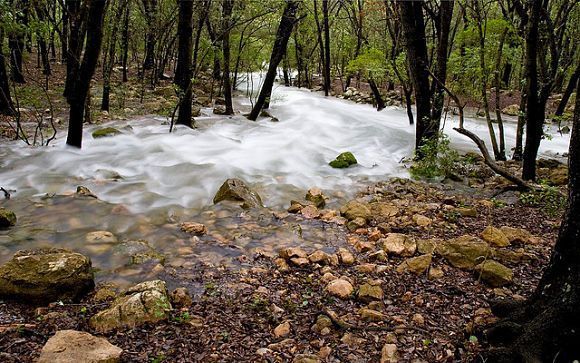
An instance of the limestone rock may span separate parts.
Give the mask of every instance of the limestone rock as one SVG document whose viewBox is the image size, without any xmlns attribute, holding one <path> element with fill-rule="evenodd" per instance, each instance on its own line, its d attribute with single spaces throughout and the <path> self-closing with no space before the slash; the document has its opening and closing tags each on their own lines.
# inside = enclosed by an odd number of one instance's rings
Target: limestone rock
<svg viewBox="0 0 580 363">
<path fill-rule="evenodd" d="M 447 260 L 448 263 L 457 268 L 472 268 L 479 263 L 491 255 L 492 251 L 488 244 L 476 237 L 465 235 L 439 244 L 436 248 L 436 252 Z"/>
<path fill-rule="evenodd" d="M 138 240 L 134 241 L 127 241 L 120 244 L 115 247 L 115 254 L 126 256 L 129 264 L 136 264 L 155 263 L 164 264 L 165 260 L 165 256 L 157 251 L 145 240 Z"/>
<path fill-rule="evenodd" d="M 389 254 L 407 257 L 414 255 L 417 249 L 417 245 L 414 239 L 404 234 L 396 233 L 389 233 L 386 238 L 379 240 L 379 242 L 382 246 L 383 250 Z"/>
<path fill-rule="evenodd" d="M 366 221 L 370 220 L 371 215 L 371 211 L 368 206 L 368 205 L 355 200 L 350 201 L 340 209 L 340 214 L 348 220 L 353 220 L 357 218 L 362 218 Z"/>
<path fill-rule="evenodd" d="M 182 231 L 191 234 L 197 235 L 199 236 L 204 235 L 207 233 L 207 229 L 205 225 L 200 223 L 194 222 L 183 222 L 185 223 L 181 223 L 180 228 Z"/>
<path fill-rule="evenodd" d="M 351 152 L 343 152 L 336 157 L 336 159 L 330 162 L 329 165 L 334 168 L 348 168 L 349 166 L 357 164 L 357 160 Z"/>
<path fill-rule="evenodd" d="M 418 226 L 423 227 L 427 227 L 431 225 L 432 224 L 432 220 L 424 215 L 416 214 L 412 217 L 413 220 Z"/>
<path fill-rule="evenodd" d="M 380 363 L 397 363 L 399 360 L 399 355 L 397 349 L 397 345 L 395 344 L 385 344 L 382 349 L 381 352 L 381 356 Z"/>
<path fill-rule="evenodd" d="M 246 209 L 259 207 L 263 207 L 262 201 L 259 195 L 248 187 L 242 180 L 236 178 L 232 178 L 226 180 L 219 189 L 215 196 L 212 203 L 216 204 L 224 200 L 237 202 L 241 202 L 241 206 Z"/>
<path fill-rule="evenodd" d="M 506 247 L 510 245 L 510 241 L 509 240 L 500 229 L 492 226 L 487 226 L 484 230 L 481 235 L 485 241 L 498 247 Z"/>
<path fill-rule="evenodd" d="M 432 258 L 430 254 L 429 254 L 419 256 L 411 258 L 404 261 L 397 267 L 396 271 L 400 273 L 407 272 L 411 272 L 417 274 L 421 274 L 425 272 L 429 268 Z"/>
<path fill-rule="evenodd" d="M 12 211 L 4 208 L 0 208 L 0 228 L 7 228 L 15 225 L 17 221 L 16 214 Z"/>
<path fill-rule="evenodd" d="M 115 136 L 121 134 L 121 133 L 122 132 L 115 128 L 111 127 L 104 127 L 106 128 L 101 128 L 96 130 L 92 132 L 92 137 L 96 139 L 97 138 L 108 137 Z"/>
<path fill-rule="evenodd" d="M 360 228 L 364 228 L 366 225 L 367 224 L 365 219 L 360 217 L 355 218 L 355 219 L 348 221 L 346 225 L 348 230 L 352 232 L 353 232 Z"/>
<path fill-rule="evenodd" d="M 383 299 L 384 295 L 383 291 L 381 287 L 377 285 L 372 285 L 368 283 L 364 283 L 366 284 L 361 285 L 358 291 L 357 295 L 359 300 L 363 302 L 369 302 Z"/>
<path fill-rule="evenodd" d="M 331 295 L 338 297 L 342 299 L 348 299 L 354 291 L 352 284 L 348 281 L 344 279 L 340 278 L 332 281 L 327 285 L 326 290 Z"/>
<path fill-rule="evenodd" d="M 277 338 L 284 337 L 288 336 L 290 333 L 291 327 L 289 322 L 284 322 L 276 327 L 273 332 L 275 337 Z"/>
<path fill-rule="evenodd" d="M 360 314 L 362 319 L 368 321 L 373 322 L 377 322 L 384 321 L 386 317 L 385 316 L 384 314 L 378 311 L 371 309 L 367 308 L 364 308 L 360 309 L 359 314 Z"/>
<path fill-rule="evenodd" d="M 417 240 L 417 251 L 422 254 L 433 254 L 438 244 L 443 242 L 442 240 L 435 238 L 431 239 L 425 240 Z"/>
<path fill-rule="evenodd" d="M 339 248 L 339 250 L 338 252 L 341 262 L 346 265 L 350 265 L 354 264 L 355 260 L 355 258 L 353 254 L 348 250 L 344 248 Z"/>
<path fill-rule="evenodd" d="M 123 351 L 122 349 L 109 343 L 106 339 L 93 336 L 89 333 L 72 330 L 62 330 L 56 332 L 46 343 L 42 349 L 40 356 L 37 363 L 69 363 L 73 362 L 94 363 L 115 363 L 120 362 L 120 358 Z"/>
<path fill-rule="evenodd" d="M 86 242 L 90 244 L 113 244 L 118 242 L 117 238 L 112 232 L 106 231 L 96 231 L 92 232 L 89 232 L 85 237 Z"/>
<path fill-rule="evenodd" d="M 320 361 L 319 357 L 317 355 L 311 354 L 297 354 L 294 358 L 292 362 L 293 363 L 319 363 Z"/>
<path fill-rule="evenodd" d="M 90 259 L 82 254 L 72 252 L 64 249 L 49 248 L 43 249 L 17 252 L 12 259 L 0 267 L 0 297 L 36 303 L 46 303 L 61 300 L 77 300 L 94 288 L 94 277 Z"/>
<path fill-rule="evenodd" d="M 179 287 L 172 291 L 170 297 L 172 303 L 177 306 L 182 307 L 189 307 L 192 305 L 193 301 L 189 292 L 186 288 L 182 287 Z"/>
<path fill-rule="evenodd" d="M 165 282 L 158 280 L 154 280 L 138 284 L 128 289 L 118 297 L 108 309 L 101 311 L 93 316 L 89 321 L 89 325 L 98 332 L 104 333 L 123 328 L 132 328 L 148 322 L 157 322 L 167 318 L 172 307 L 171 306 L 167 292 Z"/>
<path fill-rule="evenodd" d="M 325 206 L 326 202 L 325 197 L 321 190 L 318 188 L 313 188 L 309 189 L 305 197 L 306 200 L 312 202 L 318 208 L 322 208 Z"/>
<path fill-rule="evenodd" d="M 321 214 L 319 210 L 316 206 L 312 205 L 308 205 L 301 208 L 300 213 L 307 219 L 314 219 L 320 217 L 320 213 Z"/>
<path fill-rule="evenodd" d="M 513 228 L 508 226 L 504 226 L 500 228 L 502 233 L 506 236 L 510 243 L 522 243 L 526 244 L 535 242 L 534 238 L 530 232 L 524 229 L 518 228 Z"/>
<path fill-rule="evenodd" d="M 308 256 L 308 259 L 313 263 L 324 264 L 328 264 L 330 261 L 330 256 L 326 253 L 324 251 L 318 250 Z"/>
<path fill-rule="evenodd" d="M 308 258 L 308 256 L 306 252 L 300 248 L 298 247 L 291 247 L 280 250 L 279 254 L 281 258 L 283 258 L 287 260 L 293 258 Z"/>
<path fill-rule="evenodd" d="M 500 287 L 509 284 L 513 281 L 513 274 L 512 270 L 496 261 L 488 260 L 476 266 L 475 265 L 475 269 L 476 276 L 480 276 L 483 281 L 492 287 Z"/>
</svg>

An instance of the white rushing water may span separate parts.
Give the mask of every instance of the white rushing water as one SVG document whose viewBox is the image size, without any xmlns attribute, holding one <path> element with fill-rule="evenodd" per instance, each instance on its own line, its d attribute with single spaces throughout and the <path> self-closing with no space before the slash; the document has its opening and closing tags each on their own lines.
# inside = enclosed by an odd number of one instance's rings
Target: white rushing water
<svg viewBox="0 0 580 363">
<path fill-rule="evenodd" d="M 411 156 L 414 142 L 414 127 L 409 126 L 405 110 L 393 107 L 378 112 L 370 106 L 324 96 L 307 90 L 276 85 L 270 112 L 281 121 L 276 123 L 266 118 L 253 122 L 240 115 L 232 117 L 201 117 L 197 119 L 200 127 L 194 131 L 180 126 L 171 135 L 162 119 L 148 118 L 129 121 L 113 121 L 109 125 L 123 129 L 123 134 L 115 137 L 91 139 L 92 127 L 85 130 L 83 148 L 79 150 L 64 146 L 64 131 L 49 148 L 30 148 L 14 142 L 3 142 L 0 146 L 0 186 L 14 191 L 14 198 L 49 193 L 61 193 L 75 189 L 77 185 L 86 185 L 104 201 L 124 204 L 134 212 L 142 212 L 152 208 L 174 206 L 197 208 L 210 204 L 214 194 L 225 179 L 231 177 L 241 178 L 255 187 L 269 206 L 288 205 L 289 200 L 303 194 L 305 190 L 313 186 L 352 194 L 359 184 L 394 176 L 407 176 L 407 171 L 400 162 L 403 158 Z M 552 133 L 554 137 L 542 141 L 541 153 L 566 153 L 570 137 Z M 353 151 L 360 165 L 347 169 L 332 169 L 327 163 L 343 151 Z M 453 145 L 463 150 L 476 150 L 471 141 L 451 130 L 458 120 L 447 118 L 445 131 L 450 135 Z M 488 139 L 485 122 L 467 119 L 465 127 Z M 506 141 L 509 149 L 515 144 L 515 124 L 509 121 L 506 126 Z M 106 180 L 111 171 L 123 176 L 119 181 Z M 236 101 L 241 105 L 249 105 L 249 101 L 240 97 Z"/>
</svg>

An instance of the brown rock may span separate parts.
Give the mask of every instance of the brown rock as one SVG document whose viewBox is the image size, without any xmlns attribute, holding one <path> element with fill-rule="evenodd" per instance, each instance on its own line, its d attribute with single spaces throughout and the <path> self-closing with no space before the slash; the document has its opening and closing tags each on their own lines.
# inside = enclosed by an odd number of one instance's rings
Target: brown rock
<svg viewBox="0 0 580 363">
<path fill-rule="evenodd" d="M 386 238 L 379 240 L 379 242 L 382 246 L 383 250 L 389 254 L 391 254 L 408 257 L 414 255 L 417 247 L 416 243 L 414 239 L 404 234 L 396 233 L 389 233 Z"/>
<path fill-rule="evenodd" d="M 123 351 L 122 349 L 109 343 L 106 339 L 97 337 L 85 332 L 70 330 L 62 330 L 55 333 L 46 343 L 42 349 L 40 356 L 37 363 L 69 363 L 73 362 L 94 363 L 115 363 L 120 362 L 120 358 Z"/>
<path fill-rule="evenodd" d="M 373 301 L 378 300 L 382 300 L 384 296 L 383 289 L 379 286 L 374 286 L 368 283 L 364 283 L 366 284 L 361 285 L 358 291 L 357 295 L 359 300 L 367 303 Z"/>
<path fill-rule="evenodd" d="M 327 286 L 326 289 L 327 292 L 332 295 L 338 297 L 342 299 L 348 299 L 354 291 L 354 288 L 350 282 L 342 278 L 330 282 Z"/>
<path fill-rule="evenodd" d="M 519 228 L 513 228 L 508 226 L 504 226 L 499 229 L 506 237 L 510 243 L 522 243 L 527 244 L 536 242 L 536 240 L 529 231 Z"/>
<path fill-rule="evenodd" d="M 285 337 L 289 335 L 290 334 L 291 326 L 289 322 L 284 322 L 276 327 L 274 330 L 274 335 L 276 338 Z"/>
<path fill-rule="evenodd" d="M 396 271 L 400 273 L 411 272 L 417 274 L 421 274 L 425 272 L 429 267 L 432 259 L 431 255 L 422 255 L 416 257 L 410 258 L 404 261 L 397 267 Z"/>
<path fill-rule="evenodd" d="M 513 281 L 513 274 L 512 270 L 505 266 L 495 261 L 491 260 L 488 260 L 476 266 L 475 266 L 474 270 L 477 276 L 481 278 L 485 282 L 489 285 L 493 287 L 500 287 L 509 284 Z"/>
<path fill-rule="evenodd" d="M 453 266 L 459 268 L 472 268 L 479 263 L 491 255 L 492 251 L 488 244 L 476 237 L 465 235 L 464 236 L 458 237 L 437 245 L 436 252 L 443 257 Z"/>
<path fill-rule="evenodd" d="M 485 241 L 498 247 L 506 247 L 510 245 L 510 241 L 509 240 L 500 229 L 492 226 L 487 226 L 481 235 Z"/>
<path fill-rule="evenodd" d="M 189 307 L 191 306 L 193 302 L 188 290 L 187 289 L 183 287 L 179 287 L 172 291 L 170 295 L 170 299 L 173 304 L 179 307 Z"/>
<path fill-rule="evenodd" d="M 396 344 L 385 344 L 382 349 L 381 352 L 381 356 L 380 363 L 397 363 L 399 360 L 399 355 L 398 353 Z"/>
<path fill-rule="evenodd" d="M 338 252 L 340 259 L 343 264 L 350 265 L 354 264 L 355 260 L 355 258 L 353 254 L 348 250 L 344 248 L 340 248 Z"/>
<path fill-rule="evenodd" d="M 200 235 L 204 235 L 208 232 L 206 226 L 200 223 L 192 222 L 185 222 L 180 225 L 180 229 L 184 232 L 200 236 Z"/>
</svg>

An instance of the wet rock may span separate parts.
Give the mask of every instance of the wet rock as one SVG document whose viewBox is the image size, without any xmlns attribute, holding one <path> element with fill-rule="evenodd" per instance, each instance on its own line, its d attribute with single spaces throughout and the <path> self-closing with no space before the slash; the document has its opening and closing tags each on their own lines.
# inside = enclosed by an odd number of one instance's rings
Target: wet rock
<svg viewBox="0 0 580 363">
<path fill-rule="evenodd" d="M 387 222 L 391 220 L 391 219 L 399 214 L 400 210 L 398 207 L 391 203 L 379 202 L 375 202 L 370 204 L 370 209 L 372 213 L 373 219 L 379 222 Z"/>
<path fill-rule="evenodd" d="M 446 259 L 448 263 L 455 267 L 467 269 L 473 267 L 491 255 L 492 251 L 489 245 L 485 242 L 476 237 L 465 235 L 439 244 L 436 249 L 437 253 Z"/>
<path fill-rule="evenodd" d="M 207 232 L 207 228 L 204 224 L 193 222 L 183 222 L 185 223 L 181 223 L 180 228 L 183 232 L 196 235 L 198 236 L 205 235 Z"/>
<path fill-rule="evenodd" d="M 522 243 L 526 244 L 530 243 L 534 243 L 536 240 L 530 232 L 524 229 L 518 228 L 513 228 L 508 226 L 504 226 L 499 229 L 506 237 L 510 243 Z"/>
<path fill-rule="evenodd" d="M 17 221 L 16 214 L 12 211 L 4 208 L 0 208 L 0 228 L 7 228 L 15 225 Z"/>
<path fill-rule="evenodd" d="M 330 282 L 327 286 L 326 289 L 327 292 L 332 295 L 338 297 L 342 299 L 348 299 L 354 291 L 354 288 L 350 282 L 344 279 L 340 278 Z"/>
<path fill-rule="evenodd" d="M 109 308 L 98 313 L 89 319 L 89 325 L 98 332 L 104 333 L 123 328 L 132 328 L 149 322 L 154 323 L 163 320 L 167 318 L 172 307 L 167 292 L 165 282 L 158 280 L 154 280 L 138 284 L 128 289 L 117 298 Z"/>
<path fill-rule="evenodd" d="M 213 202 L 215 204 L 226 200 L 228 201 L 241 202 L 241 206 L 246 209 L 259 207 L 263 207 L 262 201 L 259 195 L 248 187 L 242 180 L 236 178 L 226 179 L 214 197 Z"/>
<path fill-rule="evenodd" d="M 59 300 L 77 300 L 94 288 L 94 277 L 90 259 L 86 256 L 63 249 L 48 248 L 44 249 L 17 252 L 12 259 L 0 267 L 0 296 L 4 298 L 17 299 L 23 301 L 35 303 L 46 303 Z"/>
<path fill-rule="evenodd" d="M 416 241 L 411 237 L 404 234 L 396 233 L 389 233 L 386 238 L 379 240 L 379 244 L 382 245 L 383 250 L 388 254 L 392 254 L 400 256 L 407 257 L 414 255 L 416 251 L 417 247 Z"/>
<path fill-rule="evenodd" d="M 115 128 L 111 127 L 104 127 L 106 128 L 101 128 L 96 130 L 92 132 L 92 137 L 96 139 L 97 138 L 108 137 L 115 136 L 121 134 L 121 133 L 122 132 Z"/>
<path fill-rule="evenodd" d="M 330 162 L 329 165 L 334 168 L 348 168 L 349 166 L 357 164 L 357 160 L 351 152 L 343 152 L 336 157 L 336 159 Z"/>
<path fill-rule="evenodd" d="M 222 105 L 216 105 L 213 110 L 213 113 L 216 115 L 226 115 L 226 107 Z"/>
<path fill-rule="evenodd" d="M 62 330 L 56 332 L 46 343 L 42 349 L 40 356 L 37 363 L 65 363 L 76 362 L 99 363 L 115 363 L 120 362 L 120 358 L 123 351 L 122 349 L 109 343 L 106 339 L 93 336 L 89 333 L 72 330 Z"/>
<path fill-rule="evenodd" d="M 79 197 L 86 197 L 98 199 L 96 198 L 98 197 L 87 188 L 83 186 L 77 186 L 77 187 L 75 195 Z"/>
<path fill-rule="evenodd" d="M 425 272 L 429 267 L 431 263 L 432 258 L 430 254 L 426 255 L 417 256 L 417 257 L 410 258 L 404 261 L 397 267 L 396 271 L 400 273 L 407 272 L 411 272 L 417 274 L 421 274 Z"/>
<path fill-rule="evenodd" d="M 496 261 L 488 260 L 476 266 L 475 266 L 474 270 L 477 277 L 480 277 L 482 281 L 483 281 L 492 287 L 500 287 L 509 284 L 513 281 L 513 274 L 512 270 Z"/>
<path fill-rule="evenodd" d="M 134 241 L 130 241 L 124 242 L 116 246 L 116 251 L 114 253 L 127 256 L 129 264 L 133 264 L 156 263 L 164 264 L 165 260 L 165 256 L 157 251 L 152 247 L 150 245 L 148 241 L 142 240 L 138 240 Z"/>
<path fill-rule="evenodd" d="M 366 283 L 359 287 L 358 293 L 357 295 L 359 300 L 367 303 L 372 301 L 381 300 L 383 299 L 384 295 L 383 291 L 381 287 L 377 285 L 373 285 Z"/>
<path fill-rule="evenodd" d="M 397 363 L 399 360 L 399 356 L 396 344 L 385 344 L 381 350 L 381 354 L 380 363 Z"/>
<path fill-rule="evenodd" d="M 192 305 L 193 301 L 189 292 L 186 288 L 182 287 L 179 287 L 172 291 L 170 295 L 170 299 L 172 304 L 179 307 L 189 307 Z"/>
<path fill-rule="evenodd" d="M 324 207 L 326 203 L 326 199 L 324 195 L 320 189 L 318 188 L 312 188 L 310 189 L 309 189 L 305 197 L 306 200 L 312 202 L 318 208 L 324 208 Z"/>
<path fill-rule="evenodd" d="M 368 222 L 372 214 L 370 209 L 369 209 L 368 205 L 355 200 L 350 201 L 340 209 L 340 214 L 348 220 L 353 220 L 357 218 L 361 218 Z"/>
<path fill-rule="evenodd" d="M 365 219 L 360 217 L 355 218 L 355 219 L 348 221 L 346 225 L 348 230 L 352 232 L 353 232 L 360 228 L 364 228 L 366 225 L 367 224 Z"/>
<path fill-rule="evenodd" d="M 278 338 L 285 337 L 289 335 L 290 334 L 291 326 L 289 322 L 284 322 L 276 327 L 273 332 L 275 337 Z"/>
<path fill-rule="evenodd" d="M 90 244 L 113 244 L 118 242 L 117 238 L 112 232 L 106 231 L 96 231 L 92 232 L 89 232 L 85 237 L 86 242 Z"/>
<path fill-rule="evenodd" d="M 487 226 L 481 235 L 485 241 L 498 247 L 506 247 L 510 245 L 510 241 L 509 240 L 500 229 L 492 226 Z"/>
<path fill-rule="evenodd" d="M 300 248 L 298 247 L 291 247 L 280 250 L 279 255 L 282 258 L 287 260 L 293 258 L 308 258 L 308 256 L 306 252 Z"/>
<path fill-rule="evenodd" d="M 307 219 L 314 219 L 320 217 L 320 212 L 316 206 L 312 205 L 308 205 L 302 208 L 301 207 L 300 213 Z"/>
</svg>

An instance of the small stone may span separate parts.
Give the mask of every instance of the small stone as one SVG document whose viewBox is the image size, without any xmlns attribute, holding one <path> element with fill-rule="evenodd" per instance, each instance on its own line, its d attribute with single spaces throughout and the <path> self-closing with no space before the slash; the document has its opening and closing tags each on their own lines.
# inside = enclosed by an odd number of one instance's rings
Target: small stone
<svg viewBox="0 0 580 363">
<path fill-rule="evenodd" d="M 498 247 L 506 247 L 510 245 L 510 241 L 509 240 L 500 229 L 492 226 L 488 226 L 482 233 L 481 235 L 484 240 Z"/>
<path fill-rule="evenodd" d="M 300 210 L 300 213 L 307 219 L 314 219 L 320 217 L 321 214 L 317 207 L 313 205 L 307 205 Z"/>
<path fill-rule="evenodd" d="M 109 343 L 106 339 L 97 337 L 85 332 L 70 330 L 62 330 L 56 332 L 46 343 L 42 349 L 40 356 L 37 363 L 61 363 L 80 362 L 103 363 L 115 363 L 120 362 L 120 358 L 123 351 L 122 349 Z"/>
<path fill-rule="evenodd" d="M 350 282 L 342 278 L 330 282 L 326 288 L 327 292 L 332 295 L 338 297 L 342 299 L 348 299 L 354 291 L 354 288 Z"/>
<path fill-rule="evenodd" d="M 310 262 L 308 258 L 298 257 L 294 257 L 290 259 L 290 262 L 294 265 L 299 267 L 303 267 L 309 264 Z"/>
<path fill-rule="evenodd" d="M 429 267 L 432 259 L 431 255 L 421 255 L 421 256 L 410 258 L 404 261 L 397 267 L 396 271 L 400 273 L 407 272 L 411 272 L 417 274 L 421 274 L 425 272 Z"/>
<path fill-rule="evenodd" d="M 344 248 L 340 248 L 338 253 L 341 261 L 343 264 L 350 265 L 354 264 L 355 260 L 355 258 L 353 254 L 348 250 Z"/>
<path fill-rule="evenodd" d="M 205 225 L 200 223 L 192 222 L 183 222 L 185 223 L 181 223 L 180 228 L 183 232 L 200 236 L 205 234 L 207 233 L 207 229 Z"/>
<path fill-rule="evenodd" d="M 285 337 L 289 335 L 290 334 L 291 326 L 289 322 L 284 322 L 276 327 L 274 330 L 274 335 L 276 338 Z"/>
<path fill-rule="evenodd" d="M 322 208 L 325 206 L 326 202 L 325 197 L 322 192 L 319 188 L 313 188 L 309 189 L 305 197 L 306 200 L 312 202 L 318 208 Z"/>
<path fill-rule="evenodd" d="M 361 308 L 359 312 L 361 316 L 362 319 L 368 321 L 373 322 L 377 322 L 384 321 L 386 316 L 382 313 L 378 311 L 372 309 L 366 308 Z"/>
<path fill-rule="evenodd" d="M 427 227 L 431 225 L 432 224 L 432 220 L 429 218 L 425 216 L 419 214 L 415 214 L 412 219 L 418 226 L 423 227 Z"/>
<path fill-rule="evenodd" d="M 321 359 L 325 359 L 329 357 L 332 351 L 332 349 L 328 346 L 325 346 L 321 347 L 318 353 L 318 357 Z"/>
<path fill-rule="evenodd" d="M 328 316 L 324 315 L 319 315 L 315 324 L 315 325 L 312 326 L 312 330 L 316 332 L 320 333 L 326 328 L 331 328 L 333 324 L 331 319 Z"/>
<path fill-rule="evenodd" d="M 331 273 L 330 272 L 326 272 L 321 278 L 320 281 L 325 284 L 327 284 L 337 279 L 337 277 Z"/>
<path fill-rule="evenodd" d="M 381 352 L 381 356 L 380 363 L 396 363 L 399 361 L 399 357 L 396 344 L 385 344 L 382 349 Z"/>
<path fill-rule="evenodd" d="M 108 231 L 95 231 L 87 234 L 85 237 L 86 242 L 92 244 L 113 244 L 118 242 L 118 240 L 116 236 L 112 233 Z"/>
<path fill-rule="evenodd" d="M 396 233 L 389 233 L 386 238 L 379 240 L 379 242 L 382 246 L 383 250 L 389 254 L 392 254 L 407 257 L 414 255 L 417 247 L 416 243 L 414 239 L 404 234 Z"/>
<path fill-rule="evenodd" d="M 379 286 L 374 286 L 368 283 L 364 283 L 366 284 L 361 285 L 358 291 L 357 295 L 359 300 L 363 302 L 370 302 L 376 300 L 382 300 L 384 296 L 383 289 Z"/>
<path fill-rule="evenodd" d="M 323 251 L 319 250 L 318 250 L 309 255 L 308 258 L 312 263 L 317 263 L 322 265 L 324 264 L 328 264 L 330 260 L 330 258 L 328 254 Z"/>
<path fill-rule="evenodd" d="M 376 264 L 371 263 L 367 263 L 365 264 L 361 264 L 355 267 L 357 271 L 361 273 L 368 274 L 375 272 L 376 268 Z"/>
<path fill-rule="evenodd" d="M 492 287 L 500 287 L 509 284 L 513 281 L 513 274 L 512 270 L 505 266 L 495 261 L 491 260 L 488 260 L 476 266 L 475 266 L 474 270 L 477 276 L 481 278 L 485 282 Z"/>
<path fill-rule="evenodd" d="M 191 306 L 193 302 L 188 290 L 187 289 L 183 287 L 179 287 L 172 291 L 170 295 L 170 299 L 173 304 L 179 307 L 189 307 Z"/>
<path fill-rule="evenodd" d="M 454 210 L 457 212 L 462 216 L 465 217 L 472 217 L 474 218 L 478 216 L 477 211 L 475 208 L 471 207 L 459 207 Z"/>
<path fill-rule="evenodd" d="M 289 247 L 291 248 L 286 248 L 281 250 L 279 253 L 280 257 L 284 258 L 285 259 L 289 259 L 294 257 L 303 258 L 308 258 L 308 257 L 307 253 L 300 248 L 298 247 Z"/>
<path fill-rule="evenodd" d="M 351 232 L 353 232 L 361 228 L 364 228 L 366 225 L 366 221 L 364 218 L 358 217 L 354 219 L 349 221 L 348 221 L 346 225 L 348 230 Z"/>
<path fill-rule="evenodd" d="M 294 358 L 292 362 L 293 363 L 319 363 L 320 361 L 317 355 L 311 354 L 297 354 Z"/>
<path fill-rule="evenodd" d="M 423 326 L 425 324 L 425 320 L 423 316 L 421 314 L 417 313 L 413 315 L 412 320 L 415 324 L 419 326 Z"/>
<path fill-rule="evenodd" d="M 280 271 L 288 271 L 290 268 L 288 264 L 285 259 L 281 258 L 278 258 L 274 260 L 274 262 Z"/>
<path fill-rule="evenodd" d="M 428 279 L 431 280 L 435 280 L 443 277 L 444 275 L 443 269 L 439 267 L 431 266 L 430 270 L 429 268 Z"/>
</svg>

